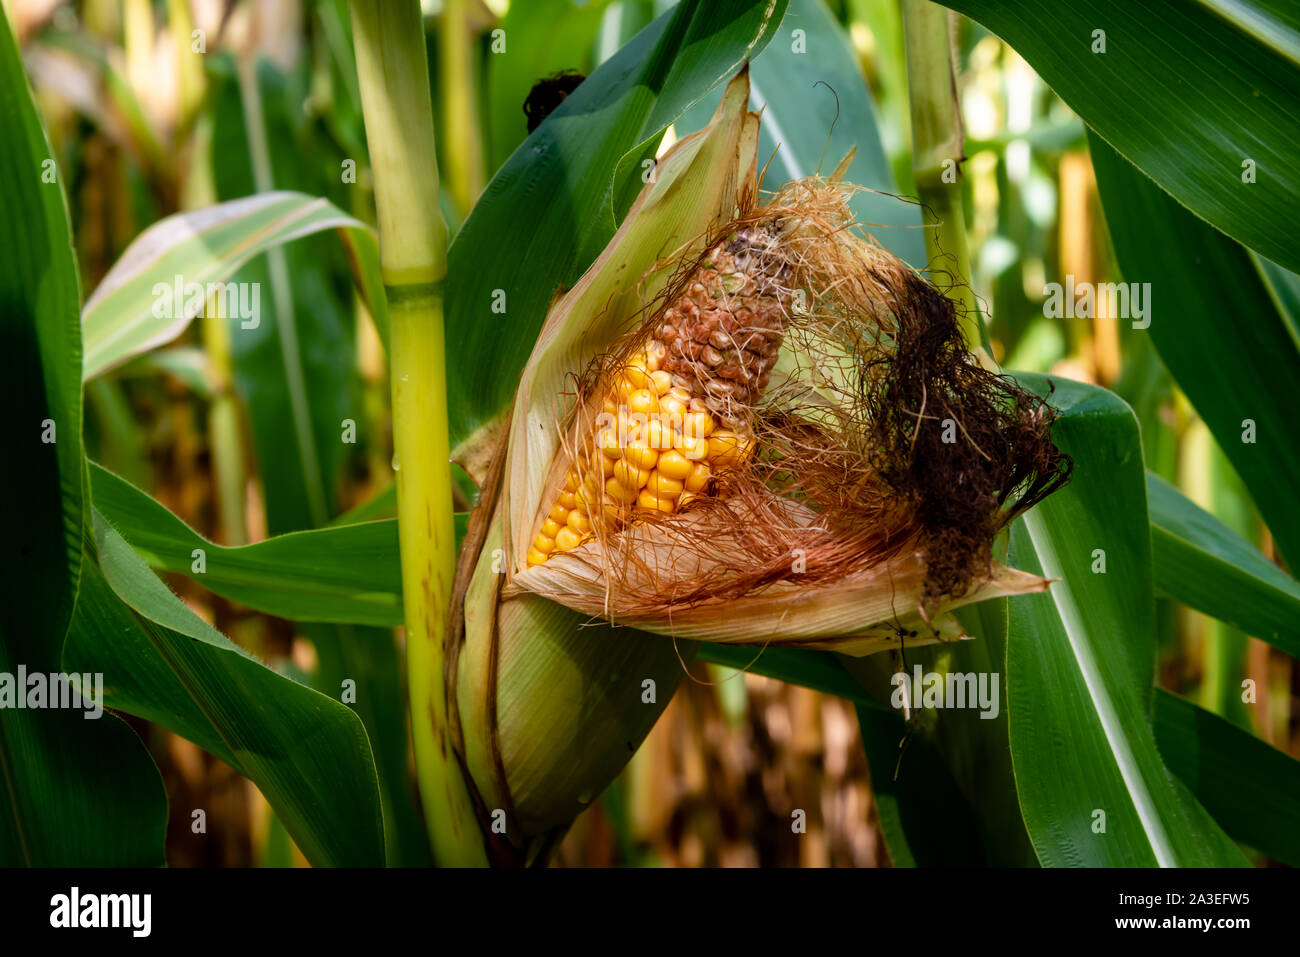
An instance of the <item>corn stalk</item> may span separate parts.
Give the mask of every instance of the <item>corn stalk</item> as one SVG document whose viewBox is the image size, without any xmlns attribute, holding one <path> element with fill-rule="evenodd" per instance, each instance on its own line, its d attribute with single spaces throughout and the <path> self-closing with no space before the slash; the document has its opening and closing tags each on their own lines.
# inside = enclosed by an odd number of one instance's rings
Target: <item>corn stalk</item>
<svg viewBox="0 0 1300 957">
<path fill-rule="evenodd" d="M 952 52 L 951 22 L 947 10 L 929 0 L 902 0 L 902 7 L 912 133 L 914 179 L 923 208 L 928 263 L 931 277 L 962 309 L 962 330 L 970 347 L 989 349 L 987 334 L 970 281 L 971 271 L 962 196 L 962 168 L 964 160 L 964 132 L 961 120 Z"/>
<path fill-rule="evenodd" d="M 487 863 L 475 814 L 448 737 L 447 683 L 443 648 L 455 563 L 446 389 L 443 303 L 447 234 L 440 212 L 433 118 L 423 28 L 418 0 L 351 0 L 351 12 L 364 120 L 374 178 L 382 270 L 391 322 L 389 355 L 410 706 L 417 775 L 435 860 L 440 864 L 461 866 Z"/>
</svg>

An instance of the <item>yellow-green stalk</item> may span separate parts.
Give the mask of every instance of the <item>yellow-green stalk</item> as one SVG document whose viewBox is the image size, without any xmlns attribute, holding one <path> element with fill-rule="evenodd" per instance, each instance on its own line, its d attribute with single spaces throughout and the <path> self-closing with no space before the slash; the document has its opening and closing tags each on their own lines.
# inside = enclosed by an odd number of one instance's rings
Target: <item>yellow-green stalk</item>
<svg viewBox="0 0 1300 957">
<path fill-rule="evenodd" d="M 197 115 L 205 94 L 206 81 L 201 53 L 196 53 L 193 48 L 194 23 L 191 14 L 188 0 L 167 0 L 167 16 L 172 35 L 179 90 L 179 107 L 175 140 L 180 143 L 186 139 Z"/>
<path fill-rule="evenodd" d="M 423 28 L 418 0 L 350 0 L 364 121 L 375 183 L 381 262 L 390 316 L 390 361 L 398 509 L 412 731 L 420 790 L 435 859 L 441 865 L 485 865 L 486 857 L 475 812 L 449 740 L 444 642 L 455 564 L 455 551 L 447 410 L 442 285 L 446 270 L 446 229 L 439 211 L 434 129 Z"/>
<path fill-rule="evenodd" d="M 988 349 L 987 335 L 970 281 L 971 271 L 962 196 L 964 138 L 952 54 L 949 11 L 930 0 L 902 0 L 902 8 L 912 132 L 913 177 L 921 201 L 930 276 L 962 308 L 962 331 L 971 350 Z"/>
<path fill-rule="evenodd" d="M 483 189 L 483 153 L 478 122 L 475 47 L 471 37 L 466 0 L 444 0 L 438 32 L 439 48 L 439 82 L 444 130 L 448 142 L 444 157 L 449 191 L 460 217 L 466 217 Z"/>
</svg>

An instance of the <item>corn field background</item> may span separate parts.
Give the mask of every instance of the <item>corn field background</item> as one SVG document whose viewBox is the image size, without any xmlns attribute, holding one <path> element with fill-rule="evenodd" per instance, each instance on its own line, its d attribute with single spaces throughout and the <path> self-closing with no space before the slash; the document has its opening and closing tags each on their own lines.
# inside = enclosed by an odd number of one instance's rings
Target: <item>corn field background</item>
<svg viewBox="0 0 1300 957">
<path fill-rule="evenodd" d="M 11 431 L 5 455 L 0 674 L 73 673 L 105 709 L 101 718 L 0 697 L 0 864 L 214 867 L 491 863 L 494 820 L 523 863 L 559 866 L 1290 866 L 1300 863 L 1300 582 L 1300 456 L 1293 410 L 1300 406 L 1300 165 L 1300 12 L 1284 0 L 1042 3 L 1020 0 L 424 0 L 5 0 L 0 40 L 0 382 Z M 855 658 L 827 650 L 701 643 L 678 654 L 670 639 L 606 628 L 603 641 L 654 641 L 666 663 L 655 707 L 623 727 L 529 743 L 529 759 L 582 769 L 603 735 L 619 741 L 607 787 L 551 796 L 588 806 L 573 821 L 518 838 L 513 808 L 473 807 L 453 758 L 431 763 L 462 684 L 444 690 L 440 643 L 447 605 L 412 595 L 408 520 L 395 485 L 439 470 L 510 408 L 552 302 L 595 263 L 673 145 L 710 126 L 745 63 L 764 191 L 847 164 L 853 213 L 881 245 L 969 307 L 973 346 L 1062 411 L 1052 435 L 1074 461 L 1074 476 L 994 542 L 999 562 L 1056 581 L 1048 592 L 969 604 L 957 614 L 972 640 Z M 983 707 L 898 709 L 890 676 L 914 671 L 999 677 Z M 479 490 L 456 464 L 436 484 L 432 564 L 447 584 Z M 590 675 L 542 676 L 516 724 L 580 701 Z M 445 365 L 445 382 L 409 411 L 393 407 L 401 384 Z M 411 640 L 414 602 L 437 641 Z M 217 309 L 210 282 L 231 292 Z"/>
</svg>

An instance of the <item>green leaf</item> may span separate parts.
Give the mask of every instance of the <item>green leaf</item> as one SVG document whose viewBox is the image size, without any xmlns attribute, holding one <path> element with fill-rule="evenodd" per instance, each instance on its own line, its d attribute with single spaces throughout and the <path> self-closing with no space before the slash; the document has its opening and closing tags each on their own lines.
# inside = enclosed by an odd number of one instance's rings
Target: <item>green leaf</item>
<svg viewBox="0 0 1300 957">
<path fill-rule="evenodd" d="M 850 40 L 821 0 L 791 0 L 776 42 L 770 43 L 751 64 L 751 110 L 763 110 L 758 149 L 760 169 L 771 157 L 763 185 L 772 191 L 788 181 L 816 174 L 829 175 L 850 150 L 856 151 L 844 181 L 864 188 L 849 199 L 855 217 L 891 252 L 921 269 L 926 261 L 919 206 L 894 197 L 898 189 L 885 154 L 875 109 Z M 706 126 L 721 96 L 715 92 L 697 103 L 673 125 L 680 137 Z M 797 41 L 792 38 L 795 29 L 804 31 Z"/>
<path fill-rule="evenodd" d="M 1206 614 L 1230 624 L 1294 656 L 1300 655 L 1300 583 L 1280 570 L 1257 549 L 1156 474 L 1147 473 L 1156 588 L 1165 595 Z"/>
<path fill-rule="evenodd" d="M 901 867 L 977 867 L 987 863 L 986 849 L 981 844 L 977 817 L 937 748 L 925 736 L 909 732 L 903 717 L 857 706 L 859 725 L 870 769 L 872 790 L 891 863 Z"/>
<path fill-rule="evenodd" d="M 556 289 L 574 284 L 609 241 L 642 184 L 643 161 L 651 159 L 664 129 L 710 89 L 732 76 L 767 43 L 784 13 L 786 0 L 733 0 L 705 3 L 687 0 L 657 19 L 582 83 L 513 155 L 488 186 L 448 250 L 447 301 L 448 389 L 453 447 L 508 406 Z"/>
<path fill-rule="evenodd" d="M 1233 724 L 1162 689 L 1157 689 L 1154 701 L 1154 728 L 1161 753 L 1168 766 L 1233 838 L 1292 866 L 1300 865 L 1300 807 L 1295 798 L 1300 792 L 1300 762 L 1240 729 Z"/>
<path fill-rule="evenodd" d="M 296 621 L 339 622 L 396 627 L 403 622 L 396 520 L 384 520 L 290 533 L 245 546 L 223 547 L 202 537 L 150 496 L 94 463 L 90 467 L 95 506 L 152 568 L 190 575 L 199 584 L 224 597 L 259 611 Z M 203 550 L 204 571 L 196 574 L 194 549 Z"/>
<path fill-rule="evenodd" d="M 1300 449 L 1292 439 L 1291 410 L 1300 405 L 1300 351 L 1253 258 L 1244 248 L 1192 216 L 1102 143 L 1090 135 L 1093 162 L 1117 259 L 1126 281 L 1148 283 L 1159 304 L 1152 312 L 1147 332 L 1166 367 L 1202 417 L 1243 482 L 1284 555 L 1295 561 L 1300 554 L 1300 511 L 1294 507 L 1294 488 L 1300 488 Z"/>
<path fill-rule="evenodd" d="M 1154 665 L 1154 603 L 1142 455 L 1136 420 L 1128 406 L 1108 391 L 1060 380 L 1051 401 L 1063 411 L 1053 430 L 1054 439 L 1076 462 L 1072 482 L 1030 511 L 1013 529 L 1012 547 L 1018 568 L 1056 579 L 1048 593 L 1011 599 L 1007 670 L 1011 750 L 1024 821 L 1043 865 L 1170 866 L 1241 864 L 1242 856 L 1210 817 L 1168 773 L 1157 750 L 1149 721 Z M 1045 396 L 1049 384 L 1042 376 L 1021 375 L 1022 382 Z"/>
<path fill-rule="evenodd" d="M 1214 5 L 1242 16 L 1221 19 L 1206 4 L 1134 3 L 1127 0 L 1073 0 L 1069 3 L 1044 3 L 1039 0 L 944 0 L 945 5 L 974 18 L 1007 41 L 1096 133 L 1195 215 L 1290 270 L 1300 270 L 1300 238 L 1293 226 L 1294 197 L 1300 193 L 1300 167 L 1292 160 L 1296 135 L 1295 104 L 1300 97 L 1300 66 L 1292 55 L 1294 43 L 1263 42 L 1260 33 L 1276 40 L 1286 35 L 1275 29 L 1280 4 L 1248 0 Z M 1255 182 L 1243 182 L 1245 162 L 1253 163 Z M 1096 31 L 1104 31 L 1105 52 L 1092 52 L 1101 39 Z M 1148 218 L 1149 225 L 1163 229 L 1161 221 Z M 1160 244 L 1148 236 L 1148 246 L 1154 250 Z"/>
<path fill-rule="evenodd" d="M 0 10 L 0 178 L 0 328 L 0 400 L 13 433 L 1 478 L 6 556 L 12 556 L 0 581 L 0 673 L 16 684 L 18 669 L 47 675 L 63 671 L 62 652 L 83 571 L 82 538 L 87 509 L 82 438 L 81 345 L 78 315 L 79 287 L 61 178 L 36 112 L 7 14 Z M 74 710 L 17 708 L 12 701 L 0 710 L 0 865 L 139 866 L 162 864 L 167 799 L 157 770 L 135 732 L 111 714 L 91 720 Z M 10 692 L 27 699 L 29 688 L 10 688 Z"/>
<path fill-rule="evenodd" d="M 879 710 L 883 714 L 891 713 L 877 702 L 843 665 L 840 657 L 828 652 L 769 647 L 756 656 L 754 648 L 713 642 L 700 642 L 696 656 L 699 660 L 803 686 L 848 700 L 860 707 Z"/>
<path fill-rule="evenodd" d="M 79 670 L 105 673 L 105 701 L 110 707 L 157 723 L 194 742 L 255 782 L 309 860 L 316 865 L 378 866 L 384 863 L 384 834 L 375 766 L 362 722 L 345 706 L 268 668 L 196 616 L 153 573 L 109 523 L 96 513 L 93 547 L 98 550 L 99 568 L 87 565 L 77 617 L 70 632 L 66 659 Z"/>
<path fill-rule="evenodd" d="M 192 212 L 174 214 L 154 224 L 135 239 L 87 301 L 82 316 L 85 345 L 84 378 L 90 380 L 140 354 L 175 339 L 206 306 L 206 298 L 195 295 L 189 284 L 232 284 L 225 294 L 232 305 L 227 312 L 239 322 L 261 323 L 263 309 L 270 311 L 262 290 L 243 289 L 246 313 L 237 313 L 241 294 L 231 281 L 239 267 L 266 250 L 330 228 L 342 230 L 358 276 L 358 283 L 383 321 L 383 301 L 374 294 L 383 287 L 378 278 L 377 242 L 371 229 L 325 200 L 287 190 L 250 196 Z"/>
<path fill-rule="evenodd" d="M 303 625 L 303 633 L 315 646 L 319 666 L 312 685 L 328 696 L 338 696 L 345 686 L 355 692 L 355 703 L 351 705 L 366 727 L 378 773 L 385 828 L 386 858 L 389 867 L 430 866 L 431 851 L 415 798 L 416 788 L 409 759 L 408 722 L 408 699 L 404 677 L 402 648 L 393 629 L 344 625 Z"/>
<path fill-rule="evenodd" d="M 508 39 L 508 56 L 492 55 L 487 58 L 486 116 L 492 171 L 500 168 L 528 135 L 527 120 L 523 107 L 533 85 L 563 70 L 573 70 L 583 74 L 590 73 L 592 49 L 609 0 L 595 0 L 580 4 L 570 0 L 534 0 L 510 5 L 499 25 Z"/>
</svg>

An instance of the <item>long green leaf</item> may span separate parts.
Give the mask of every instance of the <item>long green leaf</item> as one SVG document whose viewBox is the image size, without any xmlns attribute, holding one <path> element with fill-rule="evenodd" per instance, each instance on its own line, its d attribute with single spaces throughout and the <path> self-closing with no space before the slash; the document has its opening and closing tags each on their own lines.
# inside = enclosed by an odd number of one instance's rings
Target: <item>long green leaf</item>
<svg viewBox="0 0 1300 957">
<path fill-rule="evenodd" d="M 1165 595 L 1264 640 L 1290 655 L 1300 655 L 1300 583 L 1283 572 L 1250 544 L 1159 476 L 1147 473 L 1147 487 L 1150 510 L 1156 588 Z"/>
<path fill-rule="evenodd" d="M 89 380 L 146 351 L 174 340 L 206 306 L 206 298 L 192 297 L 188 284 L 228 284 L 240 266 L 262 252 L 293 240 L 330 229 L 344 229 L 362 290 L 373 297 L 382 286 L 377 279 L 377 254 L 372 230 L 325 200 L 293 192 L 283 191 L 248 196 L 201 210 L 169 216 L 145 230 L 128 248 L 85 304 L 82 320 L 85 345 L 84 378 Z M 257 314 L 253 315 L 253 290 L 244 291 L 250 315 L 238 319 L 254 328 L 271 309 L 265 290 L 257 289 Z M 384 316 L 382 301 L 374 297 L 371 304 Z"/>
<path fill-rule="evenodd" d="M 732 76 L 768 42 L 785 11 L 786 0 L 685 1 L 653 22 L 580 85 L 516 151 L 496 175 L 450 246 L 446 295 L 447 313 L 448 381 L 452 447 L 507 407 L 555 291 L 574 283 L 607 244 L 643 183 L 642 177 L 665 128 L 714 86 Z"/>
<path fill-rule="evenodd" d="M 1058 94 L 1099 135 L 1185 207 L 1220 230 L 1293 271 L 1300 270 L 1300 236 L 1293 227 L 1295 196 L 1300 193 L 1300 167 L 1292 160 L 1297 132 L 1295 104 L 1300 98 L 1300 62 L 1273 42 L 1284 35 L 1268 24 L 1281 4 L 1248 0 L 1214 5 L 1239 11 L 1243 16 L 1223 19 L 1205 4 L 1097 0 L 1045 3 L 1040 0 L 943 0 L 944 4 L 979 21 L 1014 47 Z M 1160 244 L 1148 236 L 1152 249 Z"/>
<path fill-rule="evenodd" d="M 1292 439 L 1291 409 L 1300 406 L 1300 351 L 1252 256 L 1238 244 L 1189 214 L 1104 144 L 1091 135 L 1092 156 L 1112 242 L 1126 281 L 1148 283 L 1157 300 L 1147 332 L 1169 371 L 1200 414 L 1245 485 L 1284 555 L 1294 561 L 1300 556 L 1300 511 L 1295 508 L 1294 489 L 1300 488 L 1300 449 Z"/>
<path fill-rule="evenodd" d="M 1136 419 L 1122 400 L 1098 388 L 1060 380 L 1052 400 L 1063 412 L 1054 429 L 1055 440 L 1076 461 L 1072 483 L 1033 509 L 1013 530 L 1013 551 L 1018 567 L 1056 580 L 1048 593 L 1011 599 L 1007 671 L 1011 751 L 1024 819 L 1040 861 L 1046 865 L 1169 866 L 1241 864 L 1243 860 L 1235 846 L 1163 765 L 1149 723 L 1154 665 L 1154 605 L 1144 473 Z M 1025 375 L 1025 383 L 1046 395 L 1049 385 L 1042 377 Z"/>
<path fill-rule="evenodd" d="M 154 499 L 102 467 L 92 464 L 91 476 L 95 506 L 152 568 L 191 575 L 195 581 L 223 597 L 263 612 L 296 621 L 337 622 L 395 627 L 402 623 L 401 595 L 396 520 L 350 524 L 286 534 L 245 546 L 225 547 L 203 538 Z"/>
<path fill-rule="evenodd" d="M 112 714 L 89 720 L 77 710 L 19 708 L 17 697 L 28 703 L 30 687 L 15 687 L 20 667 L 30 675 L 63 672 L 62 652 L 83 572 L 82 536 L 88 510 L 82 440 L 81 343 L 78 316 L 79 286 L 61 177 L 36 112 L 7 14 L 0 10 L 0 200 L 0 402 L 13 429 L 0 487 L 3 492 L 6 568 L 0 580 L 0 671 L 15 698 L 0 706 L 0 865 L 161 865 L 166 821 L 166 797 L 158 771 L 135 733 Z"/>
<path fill-rule="evenodd" d="M 107 705 L 161 725 L 201 746 L 256 783 L 309 860 L 315 864 L 376 866 L 384 863 L 383 823 L 374 761 L 362 722 L 346 706 L 269 669 L 195 615 L 155 576 L 111 525 L 96 512 L 93 547 L 98 551 L 99 568 L 87 568 L 78 614 L 70 632 L 66 658 L 80 670 L 104 672 Z"/>
<path fill-rule="evenodd" d="M 1159 688 L 1154 699 L 1153 722 L 1158 745 L 1166 763 L 1231 837 L 1292 866 L 1300 866 L 1300 777 L 1300 763 L 1216 715 Z"/>
</svg>

